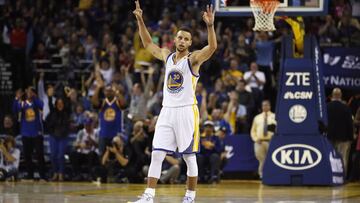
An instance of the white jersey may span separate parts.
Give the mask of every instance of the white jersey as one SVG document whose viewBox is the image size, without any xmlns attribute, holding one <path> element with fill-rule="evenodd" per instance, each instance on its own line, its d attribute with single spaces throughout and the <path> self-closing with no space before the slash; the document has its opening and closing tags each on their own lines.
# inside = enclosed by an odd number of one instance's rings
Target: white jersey
<svg viewBox="0 0 360 203">
<path fill-rule="evenodd" d="M 171 53 L 166 60 L 165 65 L 165 77 L 163 89 L 163 103 L 162 103 L 164 107 L 179 107 L 191 105 L 197 105 L 197 100 L 195 95 L 195 91 L 199 76 L 194 74 L 193 74 L 190 63 L 189 59 L 189 55 L 185 56 L 181 59 L 175 64 L 174 61 L 175 53 Z"/>
</svg>

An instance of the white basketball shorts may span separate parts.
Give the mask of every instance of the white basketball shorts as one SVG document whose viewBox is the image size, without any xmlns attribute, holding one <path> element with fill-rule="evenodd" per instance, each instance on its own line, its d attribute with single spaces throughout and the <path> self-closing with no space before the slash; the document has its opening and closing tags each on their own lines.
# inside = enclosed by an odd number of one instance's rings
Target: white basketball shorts
<svg viewBox="0 0 360 203">
<path fill-rule="evenodd" d="M 157 120 L 153 142 L 153 150 L 160 150 L 165 151 L 169 153 L 176 152 L 177 148 L 179 153 L 186 154 L 196 153 L 199 152 L 199 142 L 200 138 L 199 125 L 199 111 L 197 105 L 188 105 L 190 106 L 176 107 L 163 107 Z"/>
</svg>

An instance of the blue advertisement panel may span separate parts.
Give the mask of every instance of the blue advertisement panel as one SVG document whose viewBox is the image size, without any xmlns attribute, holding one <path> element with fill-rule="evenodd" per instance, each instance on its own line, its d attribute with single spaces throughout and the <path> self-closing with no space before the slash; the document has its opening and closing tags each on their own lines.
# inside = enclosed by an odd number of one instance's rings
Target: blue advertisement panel
<svg viewBox="0 0 360 203">
<path fill-rule="evenodd" d="M 280 78 L 276 109 L 277 129 L 275 134 L 271 141 L 265 162 L 263 173 L 263 183 L 269 185 L 338 185 L 344 183 L 343 165 L 340 157 L 328 141 L 321 127 L 327 124 L 327 116 L 326 111 L 322 67 L 323 64 L 320 50 L 314 37 L 309 36 L 305 38 L 304 49 L 305 53 L 303 58 L 295 58 L 291 55 L 293 48 L 286 45 L 292 45 L 292 38 L 286 38 L 283 43 L 283 54 L 282 63 L 280 71 Z"/>
<path fill-rule="evenodd" d="M 360 90 L 360 48 L 351 48 L 334 47 L 330 48 L 323 48 L 323 66 L 324 78 L 325 86 L 330 88 L 335 87 L 350 89 L 355 89 Z"/>
<path fill-rule="evenodd" d="M 253 149 L 254 144 L 249 134 L 238 134 L 240 135 L 228 136 L 225 139 L 225 143 L 226 157 L 228 161 L 224 169 L 224 172 L 251 171 L 257 171 L 258 166 L 258 162 L 255 156 L 254 151 L 254 147 Z"/>
</svg>

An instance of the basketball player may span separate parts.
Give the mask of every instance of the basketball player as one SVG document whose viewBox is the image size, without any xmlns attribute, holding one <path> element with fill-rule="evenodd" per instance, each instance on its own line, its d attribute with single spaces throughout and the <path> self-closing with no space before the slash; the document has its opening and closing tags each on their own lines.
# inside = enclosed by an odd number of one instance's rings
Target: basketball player
<svg viewBox="0 0 360 203">
<path fill-rule="evenodd" d="M 208 5 L 203 15 L 203 19 L 206 24 L 208 32 L 208 45 L 202 49 L 191 53 L 188 50 L 192 42 L 192 36 L 189 30 L 184 28 L 179 29 L 174 40 L 176 48 L 176 52 L 172 53 L 166 48 L 160 48 L 152 42 L 152 39 L 144 23 L 140 6 L 139 1 L 135 1 L 137 7 L 133 12 L 136 17 L 140 35 L 143 45 L 152 55 L 165 63 L 165 79 L 163 91 L 163 107 L 160 113 L 156 126 L 153 144 L 153 149 L 150 167 L 149 166 L 147 189 L 136 203 L 145 203 L 152 202 L 155 195 L 155 189 L 160 176 L 162 163 L 167 153 L 177 151 L 181 154 L 187 165 L 187 190 L 182 203 L 190 203 L 194 202 L 195 196 L 195 190 L 197 183 L 198 170 L 196 160 L 196 154 L 199 150 L 199 114 L 195 92 L 196 85 L 199 77 L 199 70 L 202 63 L 210 58 L 215 51 L 217 47 L 216 35 L 214 29 L 214 16 L 213 7 Z"/>
</svg>

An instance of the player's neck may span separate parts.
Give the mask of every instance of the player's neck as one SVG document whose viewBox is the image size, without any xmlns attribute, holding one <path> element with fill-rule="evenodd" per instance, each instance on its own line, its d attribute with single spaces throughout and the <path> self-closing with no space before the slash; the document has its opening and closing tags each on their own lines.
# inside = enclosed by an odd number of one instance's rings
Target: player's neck
<svg viewBox="0 0 360 203">
<path fill-rule="evenodd" d="M 180 59 L 189 54 L 189 51 L 187 50 L 185 51 L 181 51 L 183 52 L 177 51 L 176 50 L 175 58 L 177 62 L 179 58 Z"/>
</svg>

